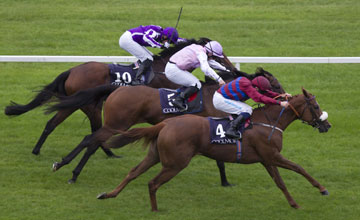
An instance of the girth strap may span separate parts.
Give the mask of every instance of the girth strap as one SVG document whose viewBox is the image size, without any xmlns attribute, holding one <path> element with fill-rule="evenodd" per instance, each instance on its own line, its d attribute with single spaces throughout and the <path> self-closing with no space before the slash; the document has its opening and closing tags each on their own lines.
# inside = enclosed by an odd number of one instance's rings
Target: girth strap
<svg viewBox="0 0 360 220">
<path fill-rule="evenodd" d="M 267 127 L 278 130 L 279 131 L 282 133 L 283 133 L 283 130 L 275 126 L 263 123 L 253 123 L 255 122 L 251 123 L 254 125 L 258 125 L 262 126 Z"/>
</svg>

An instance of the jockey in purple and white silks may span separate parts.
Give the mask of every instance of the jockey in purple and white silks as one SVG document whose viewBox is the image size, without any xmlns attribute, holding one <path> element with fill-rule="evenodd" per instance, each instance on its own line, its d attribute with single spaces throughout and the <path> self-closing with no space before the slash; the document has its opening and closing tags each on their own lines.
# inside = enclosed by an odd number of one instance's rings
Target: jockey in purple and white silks
<svg viewBox="0 0 360 220">
<path fill-rule="evenodd" d="M 224 57 L 222 47 L 217 41 L 210 41 L 204 46 L 196 44 L 192 44 L 184 48 L 173 55 L 170 59 L 165 68 L 165 74 L 168 79 L 173 82 L 180 85 L 188 87 L 182 92 L 177 96 L 173 102 L 174 106 L 179 108 L 181 112 L 182 111 L 186 110 L 187 105 L 183 102 L 193 94 L 200 90 L 201 86 L 199 79 L 189 72 L 194 69 L 200 67 L 203 73 L 217 81 L 221 85 L 225 85 L 225 83 L 221 77 L 211 68 L 222 70 L 226 70 L 226 68 L 214 60 L 209 60 L 212 56 L 216 56 L 222 58 Z"/>
<path fill-rule="evenodd" d="M 271 91 L 271 87 L 270 83 L 266 78 L 262 76 L 258 76 L 251 81 L 245 77 L 239 77 L 223 86 L 218 89 L 214 94 L 213 99 L 213 103 L 215 108 L 222 111 L 234 115 L 234 120 L 230 123 L 230 127 L 225 133 L 225 135 L 230 138 L 240 139 L 241 135 L 238 131 L 239 126 L 243 123 L 251 116 L 252 112 L 252 107 L 245 103 L 246 100 L 251 99 L 258 103 L 269 104 L 281 105 L 283 107 L 287 107 L 289 104 L 285 101 L 281 102 L 272 98 L 278 96 L 283 97 L 287 96 L 291 97 L 291 95 L 287 93 L 283 94 L 279 94 Z"/>
<path fill-rule="evenodd" d="M 153 53 L 144 47 L 163 48 L 168 48 L 171 43 L 176 43 L 184 39 L 180 38 L 176 29 L 172 27 L 168 27 L 164 29 L 162 27 L 155 25 L 149 25 L 147 26 L 141 26 L 134 28 L 128 30 L 123 33 L 119 40 L 120 47 L 127 51 L 141 61 L 141 63 L 137 72 L 135 79 L 133 80 L 133 84 L 139 84 L 139 80 L 142 74 L 146 72 L 149 67 L 151 67 L 153 60 Z"/>
</svg>

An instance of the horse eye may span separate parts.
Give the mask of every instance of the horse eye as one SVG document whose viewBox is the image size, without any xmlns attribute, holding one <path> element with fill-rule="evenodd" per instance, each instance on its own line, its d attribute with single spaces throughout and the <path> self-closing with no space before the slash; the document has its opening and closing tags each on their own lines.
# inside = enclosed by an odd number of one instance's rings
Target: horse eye
<svg viewBox="0 0 360 220">
<path fill-rule="evenodd" d="M 315 109 L 319 109 L 319 105 L 315 105 L 314 108 Z"/>
</svg>

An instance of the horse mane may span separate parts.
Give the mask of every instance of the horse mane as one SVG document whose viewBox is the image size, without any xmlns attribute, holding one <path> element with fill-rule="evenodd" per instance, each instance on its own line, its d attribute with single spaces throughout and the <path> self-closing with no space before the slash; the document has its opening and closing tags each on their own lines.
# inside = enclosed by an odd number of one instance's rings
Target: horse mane
<svg viewBox="0 0 360 220">
<path fill-rule="evenodd" d="M 236 74 L 232 72 L 224 71 L 218 71 L 218 75 L 225 81 L 229 80 L 233 80 L 233 79 L 237 78 Z M 211 78 L 207 76 L 205 76 L 205 80 L 204 84 L 207 85 L 219 84 L 218 83 L 218 82 Z"/>
<path fill-rule="evenodd" d="M 208 38 L 201 38 L 198 40 L 196 40 L 192 38 L 193 39 L 188 39 L 185 41 L 177 43 L 175 46 L 172 46 L 168 48 L 163 49 L 159 54 L 153 56 L 154 60 L 158 60 L 164 57 L 170 56 L 174 54 L 178 51 L 189 45 L 194 44 L 198 44 L 204 46 L 207 42 L 212 41 Z"/>
</svg>

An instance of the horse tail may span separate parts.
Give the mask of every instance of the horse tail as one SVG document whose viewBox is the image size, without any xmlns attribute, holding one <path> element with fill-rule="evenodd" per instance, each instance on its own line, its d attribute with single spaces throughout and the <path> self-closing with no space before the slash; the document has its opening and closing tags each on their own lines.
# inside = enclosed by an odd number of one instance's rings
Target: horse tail
<svg viewBox="0 0 360 220">
<path fill-rule="evenodd" d="M 63 97 L 59 100 L 56 101 L 56 104 L 51 105 L 46 108 L 45 113 L 48 114 L 57 111 L 69 109 L 74 109 L 76 110 L 87 105 L 92 104 L 96 104 L 96 105 L 104 100 L 114 91 L 118 88 L 118 86 L 107 84 L 108 85 L 103 85 L 88 89 L 79 91 L 73 95 L 69 96 Z"/>
<path fill-rule="evenodd" d="M 143 146 L 145 147 L 149 145 L 149 143 L 154 143 L 156 140 L 161 130 L 166 126 L 166 122 L 161 122 L 153 126 L 145 128 L 134 128 L 127 131 L 118 132 L 121 134 L 111 138 L 104 146 L 104 147 L 109 148 L 119 148 L 126 145 L 127 144 L 139 141 L 143 138 L 144 142 Z"/>
<path fill-rule="evenodd" d="M 5 114 L 8 115 L 20 115 L 29 111 L 35 108 L 44 104 L 54 96 L 54 94 L 64 95 L 65 96 L 66 94 L 64 85 L 66 80 L 67 80 L 70 73 L 70 70 L 69 70 L 62 73 L 58 76 L 57 76 L 55 80 L 49 84 L 43 87 L 43 89 L 39 91 L 33 100 L 28 103 L 29 104 L 24 105 L 18 104 L 12 101 L 10 105 L 5 108 Z"/>
</svg>

